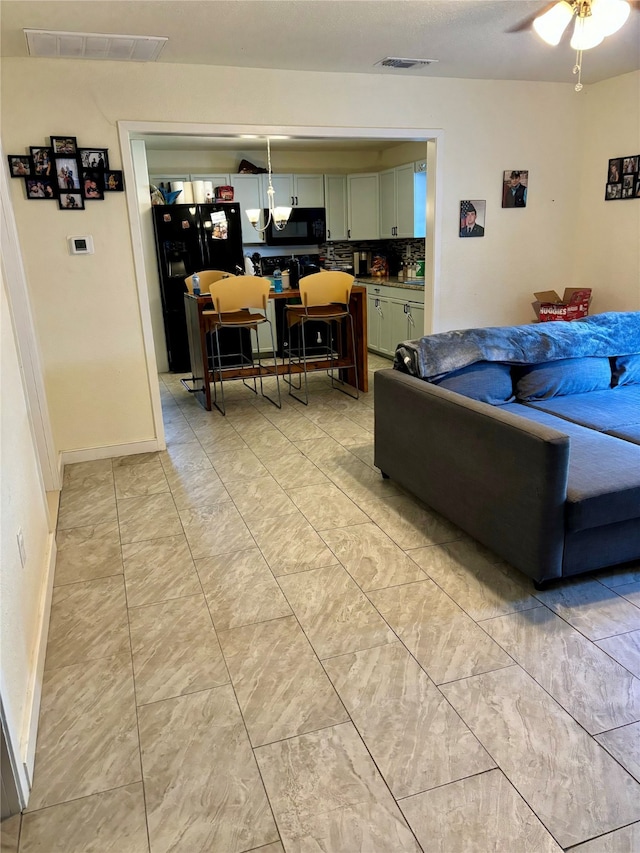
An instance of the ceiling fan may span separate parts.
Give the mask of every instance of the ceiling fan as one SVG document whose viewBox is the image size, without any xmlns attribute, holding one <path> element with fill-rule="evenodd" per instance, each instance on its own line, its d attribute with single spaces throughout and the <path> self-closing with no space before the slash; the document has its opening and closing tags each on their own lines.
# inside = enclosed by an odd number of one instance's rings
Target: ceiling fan
<svg viewBox="0 0 640 853">
<path fill-rule="evenodd" d="M 520 32 L 532 28 L 548 45 L 557 46 L 570 22 L 575 16 L 575 24 L 570 44 L 577 51 L 576 62 L 572 73 L 579 75 L 575 88 L 578 92 L 582 90 L 581 75 L 582 51 L 598 46 L 608 36 L 618 31 L 627 20 L 632 8 L 640 11 L 640 0 L 556 0 L 545 6 L 538 12 L 528 17 L 508 30 L 509 33 Z"/>
</svg>

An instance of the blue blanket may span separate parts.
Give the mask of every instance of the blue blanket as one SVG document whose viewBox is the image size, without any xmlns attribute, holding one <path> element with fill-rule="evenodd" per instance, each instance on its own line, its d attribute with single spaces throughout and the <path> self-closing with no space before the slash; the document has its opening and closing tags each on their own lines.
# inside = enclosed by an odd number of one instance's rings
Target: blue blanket
<svg viewBox="0 0 640 853">
<path fill-rule="evenodd" d="M 518 326 L 479 328 L 446 332 L 399 344 L 395 352 L 394 368 L 423 379 L 432 380 L 480 361 L 493 361 L 517 364 L 532 364 L 568 358 L 588 356 L 594 357 L 603 356 L 607 357 L 640 353 L 640 312 L 608 312 L 569 322 L 560 321 Z"/>
</svg>

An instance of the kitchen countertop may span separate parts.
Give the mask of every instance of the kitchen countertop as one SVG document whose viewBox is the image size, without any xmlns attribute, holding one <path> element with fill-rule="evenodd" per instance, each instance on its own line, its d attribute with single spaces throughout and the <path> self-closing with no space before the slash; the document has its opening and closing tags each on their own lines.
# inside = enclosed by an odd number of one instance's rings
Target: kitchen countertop
<svg viewBox="0 0 640 853">
<path fill-rule="evenodd" d="M 419 278 L 398 280 L 398 278 L 393 276 L 385 277 L 374 277 L 356 276 L 356 282 L 363 284 L 376 284 L 384 286 L 402 288 L 420 291 L 424 291 L 425 286 L 425 282 L 424 278 Z"/>
</svg>

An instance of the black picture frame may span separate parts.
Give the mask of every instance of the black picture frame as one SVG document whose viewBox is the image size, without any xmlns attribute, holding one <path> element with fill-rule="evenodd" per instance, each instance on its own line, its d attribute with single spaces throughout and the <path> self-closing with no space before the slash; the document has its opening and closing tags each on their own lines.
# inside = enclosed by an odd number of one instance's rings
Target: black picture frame
<svg viewBox="0 0 640 853">
<path fill-rule="evenodd" d="M 104 192 L 120 192 L 124 191 L 123 174 L 121 170 L 106 170 L 103 175 L 104 179 Z"/>
<path fill-rule="evenodd" d="M 608 162 L 607 182 L 605 190 L 605 201 L 634 199 L 640 198 L 639 190 L 640 184 L 640 154 L 612 158 Z"/>
<path fill-rule="evenodd" d="M 83 210 L 85 207 L 85 201 L 81 191 L 70 191 L 72 192 L 61 191 L 58 198 L 59 208 L 62 210 Z"/>
<path fill-rule="evenodd" d="M 51 136 L 50 139 L 54 157 L 65 156 L 76 156 L 78 148 L 77 143 L 77 138 L 73 136 Z"/>
<path fill-rule="evenodd" d="M 108 158 L 108 148 L 95 147 L 91 148 L 86 147 L 82 147 L 78 149 L 77 155 L 83 168 L 102 169 L 108 169 L 109 165 Z"/>
<path fill-rule="evenodd" d="M 85 200 L 102 200 L 104 197 L 104 175 L 102 169 L 86 169 L 82 168 L 82 194 Z"/>
<path fill-rule="evenodd" d="M 33 176 L 33 162 L 30 155 L 7 155 L 10 175 L 13 178 L 27 178 Z"/>
<path fill-rule="evenodd" d="M 76 192 L 80 192 L 81 188 L 80 179 L 80 175 L 81 171 L 78 159 L 74 156 L 55 156 L 54 161 L 55 175 L 59 191 Z"/>
<path fill-rule="evenodd" d="M 54 176 L 33 176 L 24 179 L 25 184 L 26 196 L 28 200 L 55 200 L 58 196 L 58 189 Z"/>
<path fill-rule="evenodd" d="M 33 175 L 48 176 L 53 175 L 53 152 L 52 148 L 45 146 L 30 146 L 31 156 L 33 164 Z"/>
</svg>

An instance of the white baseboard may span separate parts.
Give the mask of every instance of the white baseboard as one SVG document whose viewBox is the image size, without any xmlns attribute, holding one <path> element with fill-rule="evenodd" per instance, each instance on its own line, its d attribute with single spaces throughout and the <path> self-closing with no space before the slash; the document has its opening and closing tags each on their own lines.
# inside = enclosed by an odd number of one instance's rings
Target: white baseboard
<svg viewBox="0 0 640 853">
<path fill-rule="evenodd" d="M 150 440 L 118 445 L 114 445 L 90 448 L 80 450 L 64 451 L 61 454 L 62 465 L 70 464 L 79 462 L 92 461 L 108 458 L 153 452 L 166 449 L 164 443 L 160 442 L 156 439 Z"/>
<path fill-rule="evenodd" d="M 48 557 L 45 572 L 45 577 L 38 609 L 38 641 L 35 653 L 35 658 L 31 667 L 31 681 L 28 687 L 26 698 L 27 709 L 24 718 L 24 726 L 21 738 L 20 753 L 23 766 L 30 788 L 33 778 L 38 725 L 42 690 L 43 675 L 45 663 L 51 607 L 57 550 L 54 531 L 49 536 L 48 547 Z"/>
</svg>

